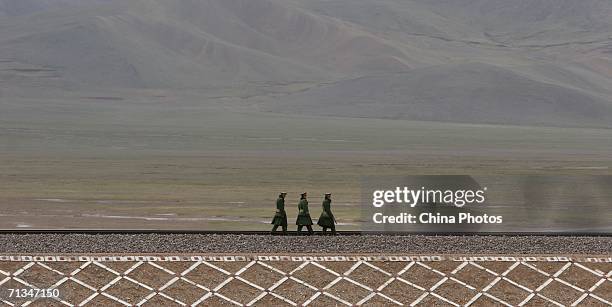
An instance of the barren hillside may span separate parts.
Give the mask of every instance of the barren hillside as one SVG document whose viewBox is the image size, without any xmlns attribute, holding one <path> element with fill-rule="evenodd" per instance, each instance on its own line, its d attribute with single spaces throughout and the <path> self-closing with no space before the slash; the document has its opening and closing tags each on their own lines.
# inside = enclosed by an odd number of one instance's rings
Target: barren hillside
<svg viewBox="0 0 612 307">
<path fill-rule="evenodd" d="M 42 1 L 0 0 L 0 99 L 40 92 L 42 97 L 49 91 L 70 93 L 92 91 L 113 92 L 126 90 L 153 89 L 198 93 L 222 89 L 229 109 L 247 106 L 257 110 L 308 115 L 323 115 L 525 125 L 612 127 L 612 2 L 604 0 L 526 0 L 512 1 L 490 0 L 400 0 L 319 0 L 307 1 L 285 0 L 48 0 Z M 202 98 L 202 105 L 219 104 L 216 100 Z"/>
</svg>

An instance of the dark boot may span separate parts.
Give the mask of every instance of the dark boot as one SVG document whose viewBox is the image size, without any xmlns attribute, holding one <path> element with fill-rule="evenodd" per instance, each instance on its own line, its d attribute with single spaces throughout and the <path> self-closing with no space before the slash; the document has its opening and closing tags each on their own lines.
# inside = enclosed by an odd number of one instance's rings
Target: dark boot
<svg viewBox="0 0 612 307">
<path fill-rule="evenodd" d="M 309 235 L 313 235 L 314 233 L 314 232 L 311 225 L 307 225 L 308 233 Z"/>
</svg>

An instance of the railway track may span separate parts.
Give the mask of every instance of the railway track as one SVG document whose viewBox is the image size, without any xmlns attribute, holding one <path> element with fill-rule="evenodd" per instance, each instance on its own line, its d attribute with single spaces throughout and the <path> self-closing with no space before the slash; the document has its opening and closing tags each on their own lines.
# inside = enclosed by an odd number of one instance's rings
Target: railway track
<svg viewBox="0 0 612 307">
<path fill-rule="evenodd" d="M 609 255 L 612 251 L 612 236 L 604 234 L 564 233 L 480 233 L 474 234 L 462 233 L 458 234 L 444 233 L 396 233 L 382 234 L 378 232 L 341 232 L 336 236 L 324 236 L 319 233 L 312 236 L 298 236 L 292 231 L 288 236 L 272 235 L 264 231 L 235 232 L 227 231 L 195 231 L 119 230 L 5 230 L 0 235 L 0 253 L 173 253 L 393 253 L 421 253 L 464 254 L 468 253 L 487 254 L 594 254 Z"/>
<path fill-rule="evenodd" d="M 169 235 L 175 234 L 180 235 L 184 234 L 195 235 L 255 235 L 259 236 L 266 235 L 271 235 L 270 231 L 225 231 L 203 230 L 166 230 L 144 229 L 0 229 L 0 234 L 95 234 L 99 235 L 108 234 L 146 234 Z M 612 237 L 612 233 L 582 232 L 391 232 L 369 231 L 337 231 L 338 235 L 343 236 L 370 236 L 374 235 L 391 236 L 495 236 L 499 237 L 508 236 L 535 236 L 558 237 Z M 288 236 L 296 236 L 299 234 L 295 231 L 288 231 Z M 323 235 L 323 232 L 315 232 L 315 235 Z M 279 233 L 272 235 L 281 235 Z M 304 231 L 301 235 L 305 235 Z"/>
</svg>

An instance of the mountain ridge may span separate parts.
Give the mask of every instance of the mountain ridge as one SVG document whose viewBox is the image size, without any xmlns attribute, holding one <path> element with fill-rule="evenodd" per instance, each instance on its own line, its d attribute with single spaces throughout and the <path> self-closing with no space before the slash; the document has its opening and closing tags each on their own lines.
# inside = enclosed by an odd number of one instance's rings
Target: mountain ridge
<svg viewBox="0 0 612 307">
<path fill-rule="evenodd" d="M 309 115 L 325 115 L 508 124 L 612 127 L 612 11 L 612 3 L 600 0 L 571 1 L 567 0 L 518 0 L 511 3 L 499 0 L 407 0 L 314 0 L 306 2 L 291 0 L 35 0 L 0 0 L 0 80 L 8 93 L 11 88 L 52 89 L 62 91 L 113 91 L 127 89 L 158 89 L 172 91 L 196 91 L 213 88 L 235 88 L 237 103 L 228 103 L 227 107 L 250 105 L 258 110 Z M 249 93 L 250 84 L 256 84 L 257 92 Z M 273 84 L 288 84 L 281 89 L 271 88 Z M 204 99 L 201 104 L 219 103 Z"/>
</svg>

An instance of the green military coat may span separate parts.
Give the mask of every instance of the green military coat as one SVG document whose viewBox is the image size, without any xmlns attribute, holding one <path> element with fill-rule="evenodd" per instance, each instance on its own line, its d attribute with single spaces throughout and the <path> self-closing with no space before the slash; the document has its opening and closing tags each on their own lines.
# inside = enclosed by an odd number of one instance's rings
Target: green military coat
<svg viewBox="0 0 612 307">
<path fill-rule="evenodd" d="M 332 213 L 331 210 L 331 200 L 329 199 L 325 199 L 322 204 L 322 205 L 323 210 L 320 216 L 317 224 L 322 227 L 329 228 L 333 227 L 335 224 L 335 218 Z"/>
<path fill-rule="evenodd" d="M 287 217 L 285 209 L 284 199 L 280 196 L 277 200 L 276 205 L 276 212 L 272 221 L 271 224 L 279 226 L 287 226 Z"/>
<path fill-rule="evenodd" d="M 296 225 L 300 226 L 313 225 L 313 223 L 309 213 L 308 205 L 308 201 L 305 199 L 301 199 L 298 205 L 298 214 L 296 222 Z"/>
</svg>

